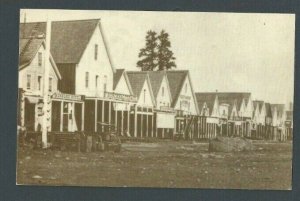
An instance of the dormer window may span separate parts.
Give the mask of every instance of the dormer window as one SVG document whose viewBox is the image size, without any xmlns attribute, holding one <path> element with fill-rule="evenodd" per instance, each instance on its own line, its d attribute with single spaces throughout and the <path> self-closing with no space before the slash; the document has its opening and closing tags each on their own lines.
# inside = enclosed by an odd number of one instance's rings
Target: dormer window
<svg viewBox="0 0 300 201">
<path fill-rule="evenodd" d="M 144 89 L 144 104 L 146 100 L 146 89 Z"/>
<path fill-rule="evenodd" d="M 98 44 L 95 44 L 94 55 L 94 59 L 97 60 L 98 56 Z"/>
<path fill-rule="evenodd" d="M 41 67 L 42 65 L 42 52 L 38 52 L 38 66 Z"/>
<path fill-rule="evenodd" d="M 187 82 L 185 85 L 185 93 L 187 93 Z"/>
<path fill-rule="evenodd" d="M 162 96 L 164 96 L 164 87 L 162 87 Z"/>
</svg>

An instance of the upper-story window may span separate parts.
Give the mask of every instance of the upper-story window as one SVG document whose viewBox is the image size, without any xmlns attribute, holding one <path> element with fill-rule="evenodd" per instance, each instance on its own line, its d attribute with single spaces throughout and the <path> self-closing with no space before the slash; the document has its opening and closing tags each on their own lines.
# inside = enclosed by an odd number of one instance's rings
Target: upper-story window
<svg viewBox="0 0 300 201">
<path fill-rule="evenodd" d="M 146 89 L 144 89 L 143 100 L 145 104 L 146 101 Z"/>
<path fill-rule="evenodd" d="M 103 90 L 105 93 L 107 89 L 107 76 L 105 75 L 104 77 Z"/>
<path fill-rule="evenodd" d="M 49 77 L 49 92 L 52 92 L 53 88 L 52 85 L 53 87 L 52 81 L 52 77 Z"/>
<path fill-rule="evenodd" d="M 187 93 L 187 82 L 185 85 L 185 93 Z"/>
<path fill-rule="evenodd" d="M 42 76 L 38 76 L 38 90 L 41 90 L 41 86 L 42 88 L 41 84 L 42 80 Z"/>
<path fill-rule="evenodd" d="M 89 72 L 86 72 L 85 77 L 85 87 L 88 88 L 89 82 Z"/>
<path fill-rule="evenodd" d="M 26 87 L 27 89 L 31 89 L 31 75 L 29 74 L 28 73 L 27 78 Z"/>
<path fill-rule="evenodd" d="M 38 66 L 41 67 L 42 65 L 42 52 L 38 52 Z"/>
<path fill-rule="evenodd" d="M 98 56 L 98 44 L 95 44 L 94 55 L 94 59 L 97 60 Z"/>
<path fill-rule="evenodd" d="M 99 77 L 100 76 L 96 75 L 95 80 L 95 87 L 97 90 L 98 86 L 98 81 Z"/>
<path fill-rule="evenodd" d="M 162 96 L 164 96 L 164 87 L 162 87 Z"/>
</svg>

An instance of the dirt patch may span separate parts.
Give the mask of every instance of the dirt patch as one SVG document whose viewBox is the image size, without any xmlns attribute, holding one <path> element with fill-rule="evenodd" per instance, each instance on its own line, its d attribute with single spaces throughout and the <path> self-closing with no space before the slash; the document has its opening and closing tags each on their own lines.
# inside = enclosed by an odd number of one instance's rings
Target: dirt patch
<svg viewBox="0 0 300 201">
<path fill-rule="evenodd" d="M 291 189 L 292 161 L 292 143 L 263 143 L 261 142 L 255 145 L 262 148 L 249 153 L 208 153 L 208 143 L 196 143 L 181 141 L 177 142 L 169 141 L 162 141 L 157 143 L 125 143 L 120 153 L 109 152 L 87 153 L 34 150 L 20 148 L 18 151 L 17 174 L 17 184 L 57 185 L 100 186 L 130 187 L 160 187 L 183 188 L 219 188 L 242 189 Z"/>
</svg>

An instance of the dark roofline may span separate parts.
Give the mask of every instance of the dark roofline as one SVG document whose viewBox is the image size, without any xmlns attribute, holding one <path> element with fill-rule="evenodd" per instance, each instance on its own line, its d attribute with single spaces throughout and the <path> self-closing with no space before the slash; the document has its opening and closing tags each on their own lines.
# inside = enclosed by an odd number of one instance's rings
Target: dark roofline
<svg viewBox="0 0 300 201">
<path fill-rule="evenodd" d="M 95 20 L 99 20 L 100 22 L 101 18 L 95 18 L 91 19 L 86 19 L 72 20 L 65 20 L 59 21 L 61 20 L 57 21 L 52 20 L 51 22 L 66 22 L 81 21 L 86 21 Z M 33 22 L 34 21 L 30 22 L 27 22 L 23 23 L 25 22 L 20 22 L 20 24 L 24 24 L 39 23 L 45 23 L 48 21 L 37 21 Z"/>
</svg>

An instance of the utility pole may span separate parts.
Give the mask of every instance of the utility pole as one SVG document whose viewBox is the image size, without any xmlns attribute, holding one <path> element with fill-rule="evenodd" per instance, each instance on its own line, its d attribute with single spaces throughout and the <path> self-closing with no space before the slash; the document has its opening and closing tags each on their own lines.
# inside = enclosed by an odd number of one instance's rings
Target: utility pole
<svg viewBox="0 0 300 201">
<path fill-rule="evenodd" d="M 51 29 L 51 22 L 49 19 L 49 17 L 47 17 L 46 36 L 46 41 L 44 65 L 44 81 L 43 100 L 43 114 L 42 133 L 42 144 L 43 148 L 47 148 L 48 143 L 47 139 L 48 125 L 47 120 L 48 106 L 48 102 L 49 82 L 49 78 L 50 60 L 50 49 Z"/>
</svg>

